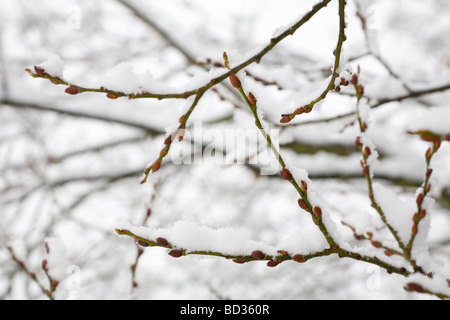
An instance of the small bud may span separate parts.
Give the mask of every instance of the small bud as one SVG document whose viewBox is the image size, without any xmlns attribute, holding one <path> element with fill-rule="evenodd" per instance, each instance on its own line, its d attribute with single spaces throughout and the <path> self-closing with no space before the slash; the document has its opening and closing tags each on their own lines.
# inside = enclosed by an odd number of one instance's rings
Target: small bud
<svg viewBox="0 0 450 320">
<path fill-rule="evenodd" d="M 168 242 L 165 238 L 159 237 L 157 239 L 156 237 L 156 242 L 161 246 L 166 247 L 168 246 Z"/>
<path fill-rule="evenodd" d="M 297 255 L 292 256 L 292 259 L 297 262 L 300 263 L 304 263 L 308 261 L 306 260 L 308 259 L 304 258 L 304 256 L 300 254 L 295 254 Z"/>
<path fill-rule="evenodd" d="M 180 117 L 179 122 L 179 123 L 183 123 L 184 119 L 185 119 L 185 115 L 184 115 Z"/>
<path fill-rule="evenodd" d="M 384 254 L 389 257 L 390 256 L 392 256 L 392 252 L 388 250 L 384 251 Z"/>
<path fill-rule="evenodd" d="M 313 212 L 319 220 L 320 219 L 322 218 L 322 211 L 320 207 L 319 206 L 315 206 L 313 209 Z"/>
<path fill-rule="evenodd" d="M 413 291 L 421 293 L 425 293 L 426 291 L 423 287 L 423 286 L 417 283 L 413 282 L 406 283 L 405 290 L 409 291 Z"/>
<path fill-rule="evenodd" d="M 366 122 L 363 122 L 362 125 L 362 127 L 364 131 L 367 130 L 368 126 Z"/>
<path fill-rule="evenodd" d="M 277 260 L 270 260 L 269 262 L 268 260 L 267 266 L 270 267 L 276 267 L 279 263 L 279 261 Z"/>
<path fill-rule="evenodd" d="M 141 240 L 137 240 L 137 242 L 140 246 L 145 247 L 149 247 L 149 244 L 146 242 Z"/>
<path fill-rule="evenodd" d="M 47 76 L 47 74 L 43 68 L 36 66 L 34 66 L 34 69 L 36 73 L 37 74 L 42 77 L 44 77 L 46 74 Z"/>
<path fill-rule="evenodd" d="M 246 263 L 246 261 L 241 259 L 233 259 L 232 261 L 238 264 L 242 264 Z"/>
<path fill-rule="evenodd" d="M 367 158 L 368 157 L 371 155 L 371 150 L 367 145 L 364 149 L 364 154 Z"/>
<path fill-rule="evenodd" d="M 418 213 L 416 213 L 413 215 L 413 219 L 412 219 L 415 224 L 416 222 L 417 221 L 419 216 Z"/>
<path fill-rule="evenodd" d="M 355 145 L 358 149 L 359 148 L 362 146 L 361 138 L 359 135 L 358 137 L 356 137 L 355 141 Z"/>
<path fill-rule="evenodd" d="M 71 95 L 75 95 L 79 93 L 79 91 L 77 87 L 76 87 L 71 86 L 67 88 L 66 87 L 65 92 Z"/>
<path fill-rule="evenodd" d="M 251 255 L 252 257 L 257 260 L 261 260 L 265 259 L 265 255 L 266 256 L 263 252 L 259 250 L 256 250 L 251 253 Z"/>
<path fill-rule="evenodd" d="M 369 175 L 369 170 L 368 166 L 364 165 L 363 170 L 363 172 L 364 176 L 368 177 Z"/>
<path fill-rule="evenodd" d="M 352 85 L 356 85 L 358 82 L 358 76 L 357 74 L 353 74 L 351 78 L 350 82 Z"/>
<path fill-rule="evenodd" d="M 283 178 L 284 179 L 290 182 L 293 181 L 293 177 L 291 173 L 287 168 L 283 168 L 281 171 L 281 174 Z"/>
<path fill-rule="evenodd" d="M 253 106 L 256 106 L 257 102 L 257 100 L 253 94 L 253 93 L 250 92 L 248 96 L 249 100 Z"/>
<path fill-rule="evenodd" d="M 298 202 L 299 206 L 304 210 L 307 210 L 308 208 L 306 203 L 303 199 L 299 199 Z"/>
<path fill-rule="evenodd" d="M 167 145 L 172 143 L 172 135 L 169 136 L 165 139 L 164 144 Z"/>
<path fill-rule="evenodd" d="M 139 287 L 138 286 L 137 282 L 135 281 L 132 282 L 132 287 L 135 288 Z"/>
<path fill-rule="evenodd" d="M 381 243 L 375 240 L 371 240 L 371 244 L 376 248 L 380 248 L 382 246 Z"/>
<path fill-rule="evenodd" d="M 301 107 L 297 108 L 294 112 L 295 115 L 299 115 L 305 113 L 305 109 L 304 107 Z"/>
<path fill-rule="evenodd" d="M 357 92 L 359 96 L 363 96 L 364 94 L 364 87 L 360 85 L 357 87 Z"/>
<path fill-rule="evenodd" d="M 108 93 L 107 96 L 107 98 L 112 99 L 116 99 L 119 97 L 117 95 L 112 93 Z"/>
<path fill-rule="evenodd" d="M 432 154 L 432 149 L 430 148 L 428 148 L 425 155 L 426 159 L 429 160 Z"/>
<path fill-rule="evenodd" d="M 241 89 L 242 87 L 241 81 L 239 79 L 236 75 L 231 75 L 229 78 L 231 83 L 233 87 L 237 89 Z"/>
<path fill-rule="evenodd" d="M 48 265 L 47 267 L 48 261 L 44 259 L 42 262 L 42 266 L 41 264 L 42 269 L 46 272 L 48 271 Z"/>
<path fill-rule="evenodd" d="M 363 236 L 356 233 L 353 234 L 353 235 L 356 240 L 360 240 L 363 239 Z"/>
<path fill-rule="evenodd" d="M 341 87 L 340 86 L 336 86 L 334 90 L 335 90 L 335 92 L 339 93 L 341 91 Z"/>
<path fill-rule="evenodd" d="M 182 256 L 183 255 L 183 251 L 179 249 L 174 249 L 168 252 L 169 255 L 175 258 L 178 258 Z"/>
<path fill-rule="evenodd" d="M 423 193 L 421 193 L 417 196 L 416 201 L 417 205 L 420 206 L 423 204 L 424 197 Z"/>
<path fill-rule="evenodd" d="M 373 233 L 371 232 L 366 232 L 366 236 L 370 239 L 372 239 L 373 235 Z"/>
<path fill-rule="evenodd" d="M 283 250 L 279 250 L 276 252 L 283 256 L 287 256 L 288 254 L 288 252 Z"/>
<path fill-rule="evenodd" d="M 415 235 L 418 233 L 418 225 L 416 224 L 414 224 L 412 228 L 412 234 Z"/>
<path fill-rule="evenodd" d="M 146 215 L 147 219 L 151 214 L 152 212 L 151 208 L 147 208 L 146 213 Z"/>
<path fill-rule="evenodd" d="M 154 172 L 158 171 L 161 165 L 161 160 L 158 159 L 158 160 L 153 163 L 152 168 L 152 172 Z"/>
<path fill-rule="evenodd" d="M 422 209 L 419 213 L 419 218 L 422 219 L 426 216 L 427 212 L 425 209 Z"/>
<path fill-rule="evenodd" d="M 450 141 L 450 134 L 449 134 L 444 137 L 444 138 L 446 141 Z"/>
<path fill-rule="evenodd" d="M 290 115 L 285 115 L 281 118 L 280 123 L 289 123 L 292 119 Z"/>
<path fill-rule="evenodd" d="M 302 191 L 307 192 L 308 186 L 307 188 L 307 183 L 303 180 L 301 180 L 301 187 Z"/>
<path fill-rule="evenodd" d="M 428 170 L 427 168 L 426 177 L 428 177 L 428 179 L 431 175 L 433 171 L 432 167 L 431 169 L 430 167 Z"/>
<path fill-rule="evenodd" d="M 51 286 L 54 290 L 59 284 L 60 283 L 56 280 L 52 279 L 51 282 Z"/>
<path fill-rule="evenodd" d="M 428 272 L 426 276 L 431 279 L 433 279 L 434 275 L 434 273 L 432 272 Z"/>
</svg>

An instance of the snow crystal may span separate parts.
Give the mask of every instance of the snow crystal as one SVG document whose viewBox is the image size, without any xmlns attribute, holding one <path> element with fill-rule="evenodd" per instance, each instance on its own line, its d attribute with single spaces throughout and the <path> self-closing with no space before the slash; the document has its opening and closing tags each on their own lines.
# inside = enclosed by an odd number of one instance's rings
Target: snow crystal
<svg viewBox="0 0 450 320">
<path fill-rule="evenodd" d="M 61 58 L 61 57 L 55 54 L 48 54 L 47 56 L 47 60 L 37 66 L 41 68 L 47 73 L 53 76 L 59 77 L 62 78 L 63 76 L 64 62 Z"/>
</svg>

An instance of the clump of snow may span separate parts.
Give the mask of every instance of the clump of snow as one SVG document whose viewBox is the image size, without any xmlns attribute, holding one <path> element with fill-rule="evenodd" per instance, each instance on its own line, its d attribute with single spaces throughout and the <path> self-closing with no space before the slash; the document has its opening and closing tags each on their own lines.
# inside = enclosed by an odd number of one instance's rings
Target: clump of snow
<svg viewBox="0 0 450 320">
<path fill-rule="evenodd" d="M 196 251 L 219 252 L 228 255 L 249 255 L 255 250 L 260 250 L 269 255 L 278 255 L 277 249 L 269 245 L 255 241 L 250 239 L 250 233 L 244 230 L 240 230 L 232 228 L 212 228 L 205 226 L 200 226 L 194 223 L 185 221 L 177 221 L 172 228 L 154 228 L 138 227 L 127 225 L 122 226 L 121 228 L 128 230 L 136 235 L 149 240 L 154 240 L 159 237 L 167 239 L 174 247 L 178 247 L 186 250 L 189 252 Z"/>
<path fill-rule="evenodd" d="M 450 106 L 438 106 L 429 109 L 429 111 L 421 115 L 417 119 L 412 121 L 408 126 L 407 130 L 415 132 L 421 130 L 427 130 L 436 134 L 442 135 L 446 135 L 450 134 Z"/>
<path fill-rule="evenodd" d="M 44 258 L 47 262 L 48 273 L 53 280 L 60 282 L 67 278 L 68 274 L 67 271 L 70 264 L 66 253 L 66 249 L 60 241 L 55 238 L 47 238 L 45 242 L 48 250 Z"/>
<path fill-rule="evenodd" d="M 123 92 L 133 94 L 139 94 L 145 92 L 159 93 L 164 94 L 174 92 L 176 92 L 176 89 L 155 80 L 150 72 L 146 70 L 143 72 L 137 72 L 130 63 L 122 62 L 112 69 L 104 76 L 103 76 L 99 82 L 100 85 L 110 90 Z"/>
<path fill-rule="evenodd" d="M 53 76 L 59 77 L 62 78 L 63 76 L 64 62 L 61 58 L 61 57 L 55 54 L 52 53 L 47 55 L 47 60 L 37 66 L 41 68 L 47 73 Z"/>
<path fill-rule="evenodd" d="M 417 210 L 417 205 L 413 198 L 400 197 L 392 190 L 378 183 L 373 183 L 373 189 L 374 195 L 377 202 L 385 214 L 387 222 L 397 231 L 398 235 L 404 244 L 408 242 L 411 236 L 413 224 L 412 218 Z"/>
</svg>

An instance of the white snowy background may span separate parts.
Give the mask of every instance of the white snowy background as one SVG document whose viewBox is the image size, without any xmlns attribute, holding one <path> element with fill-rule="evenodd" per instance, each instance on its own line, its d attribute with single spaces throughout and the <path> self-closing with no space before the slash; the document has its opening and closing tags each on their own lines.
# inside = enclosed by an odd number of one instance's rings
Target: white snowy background
<svg viewBox="0 0 450 320">
<path fill-rule="evenodd" d="M 302 265 L 289 261 L 269 269 L 263 261 L 239 265 L 222 258 L 190 256 L 174 259 L 163 248 L 148 248 L 140 258 L 134 277 L 138 287 L 132 288 L 131 266 L 135 263 L 137 247 L 131 238 L 118 236 L 113 230 L 124 225 L 146 226 L 189 247 L 239 252 L 257 249 L 308 252 L 324 249 L 324 240 L 308 216 L 299 210 L 295 189 L 277 176 L 260 176 L 246 165 L 195 164 L 173 165 L 168 158 L 144 186 L 138 183 L 144 168 L 157 157 L 169 128 L 174 128 L 192 100 L 108 100 L 104 94 L 86 93 L 75 96 L 65 95 L 63 86 L 53 86 L 49 81 L 31 78 L 24 70 L 47 61 L 46 71 L 63 72 L 64 78 L 81 85 L 106 86 L 132 92 L 139 84 L 159 92 L 194 88 L 212 75 L 192 61 L 222 62 L 222 53 L 227 50 L 233 63 L 267 44 L 270 39 L 308 11 L 317 0 L 250 0 L 94 1 L 7 0 L 0 3 L 0 299 L 46 299 L 39 286 L 12 260 L 9 246 L 45 288 L 48 284 L 40 266 L 46 258 L 51 276 L 61 281 L 54 295 L 58 299 L 435 299 L 403 290 L 407 278 L 389 274 L 375 266 L 334 256 L 317 258 Z M 345 67 L 355 70 L 359 64 L 366 95 L 373 100 L 400 97 L 419 90 L 441 87 L 450 83 L 450 5 L 448 0 L 361 0 L 360 11 L 367 16 L 367 38 L 356 15 L 355 0 L 349 0 L 346 14 L 348 25 L 344 53 Z M 342 240 L 352 246 L 366 246 L 354 239 L 351 230 L 341 225 L 344 220 L 363 232 L 379 226 L 369 202 L 354 140 L 358 133 L 353 116 L 322 123 L 306 123 L 355 111 L 356 99 L 345 91 L 341 95 L 333 92 L 309 114 L 300 116 L 280 131 L 281 152 L 289 164 L 307 170 L 318 198 L 336 225 Z M 450 89 L 416 98 L 383 104 L 370 112 L 370 138 L 381 156 L 373 171 L 381 201 L 402 232 L 411 228 L 415 205 L 415 192 L 423 180 L 425 169 L 425 152 L 429 145 L 405 131 L 426 128 L 450 134 Z M 279 85 L 264 86 L 246 77 L 245 87 L 252 91 L 270 124 L 279 123 L 280 116 L 309 101 L 330 74 L 338 29 L 337 0 L 333 2 L 256 64 L 245 69 L 252 74 Z M 420 239 L 427 237 L 429 258 L 450 276 L 450 143 L 444 142 L 431 164 L 433 205 Z M 254 121 L 241 101 L 223 86 L 216 86 L 224 101 L 212 92 L 205 95 L 189 121 L 208 129 L 252 128 Z M 145 17 L 161 29 L 166 39 L 149 24 Z M 134 6 L 141 16 L 136 16 L 124 2 Z M 147 208 L 152 214 L 146 220 Z"/>
</svg>

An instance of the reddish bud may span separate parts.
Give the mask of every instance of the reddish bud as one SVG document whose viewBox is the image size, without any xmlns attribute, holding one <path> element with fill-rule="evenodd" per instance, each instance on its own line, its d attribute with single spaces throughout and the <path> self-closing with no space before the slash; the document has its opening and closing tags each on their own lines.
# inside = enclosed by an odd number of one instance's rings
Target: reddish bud
<svg viewBox="0 0 450 320">
<path fill-rule="evenodd" d="M 290 182 L 293 181 L 293 177 L 291 173 L 287 168 L 283 168 L 281 171 L 281 174 L 283 178 L 284 179 Z"/>
<path fill-rule="evenodd" d="M 138 286 L 137 282 L 135 281 L 134 280 L 132 284 L 133 288 L 137 288 Z"/>
<path fill-rule="evenodd" d="M 180 123 L 182 123 L 184 121 L 185 117 L 185 115 L 184 115 L 180 117 L 179 122 Z"/>
<path fill-rule="evenodd" d="M 152 212 L 151 208 L 147 208 L 146 213 L 146 217 L 149 217 L 150 216 Z"/>
<path fill-rule="evenodd" d="M 371 244 L 376 248 L 380 248 L 382 246 L 381 243 L 375 240 L 371 240 Z"/>
<path fill-rule="evenodd" d="M 364 94 L 364 87 L 360 85 L 357 87 L 357 92 L 359 96 L 363 96 Z"/>
<path fill-rule="evenodd" d="M 370 239 L 372 239 L 373 235 L 373 233 L 371 232 L 366 232 L 366 236 Z"/>
<path fill-rule="evenodd" d="M 152 172 L 154 172 L 158 171 L 161 165 L 161 160 L 158 159 L 158 160 L 153 163 L 152 168 Z"/>
<path fill-rule="evenodd" d="M 433 169 L 429 168 L 428 170 L 427 168 L 426 176 L 429 178 L 431 175 L 433 171 Z"/>
<path fill-rule="evenodd" d="M 304 263 L 308 261 L 306 260 L 308 259 L 304 258 L 304 256 L 300 254 L 295 254 L 297 255 L 292 256 L 292 259 L 297 262 L 300 263 Z"/>
<path fill-rule="evenodd" d="M 179 249 L 174 249 L 168 252 L 169 255 L 175 258 L 178 258 L 182 256 L 183 255 L 183 251 Z"/>
<path fill-rule="evenodd" d="M 418 225 L 416 224 L 414 224 L 412 228 L 412 234 L 415 235 L 417 234 L 418 230 Z"/>
<path fill-rule="evenodd" d="M 304 210 L 307 210 L 308 208 L 306 203 L 303 199 L 299 199 L 298 202 L 299 206 Z"/>
<path fill-rule="evenodd" d="M 423 204 L 424 197 L 423 193 L 421 193 L 417 196 L 416 201 L 417 205 L 420 206 Z"/>
<path fill-rule="evenodd" d="M 371 151 L 369 147 L 367 145 L 364 149 L 364 154 L 367 158 L 368 157 L 371 155 Z"/>
<path fill-rule="evenodd" d="M 356 137 L 355 141 L 355 145 L 358 149 L 359 148 L 362 146 L 361 138 L 359 135 L 358 137 Z"/>
<path fill-rule="evenodd" d="M 257 260 L 261 260 L 265 259 L 265 255 L 266 256 L 262 251 L 258 250 L 254 251 L 251 254 L 252 257 Z"/>
<path fill-rule="evenodd" d="M 369 170 L 368 166 L 364 165 L 363 170 L 364 177 L 365 175 L 366 177 L 369 176 Z"/>
<path fill-rule="evenodd" d="M 322 211 L 320 207 L 319 206 L 315 206 L 313 209 L 313 212 L 318 219 L 321 219 L 322 217 Z"/>
<path fill-rule="evenodd" d="M 390 256 L 392 256 L 392 252 L 391 252 L 387 250 L 383 252 L 385 253 L 384 254 L 389 257 Z"/>
<path fill-rule="evenodd" d="M 41 264 L 42 269 L 46 272 L 48 271 L 48 267 L 47 266 L 48 262 L 47 260 L 43 260 L 42 262 L 42 266 Z"/>
<path fill-rule="evenodd" d="M 417 283 L 413 282 L 406 283 L 405 290 L 409 291 L 413 291 L 421 293 L 425 293 L 426 291 L 423 287 L 423 286 Z"/>
<path fill-rule="evenodd" d="M 301 107 L 297 108 L 294 112 L 295 115 L 299 115 L 305 113 L 305 109 L 304 107 Z"/>
<path fill-rule="evenodd" d="M 242 87 L 241 81 L 239 79 L 236 75 L 231 75 L 229 78 L 231 83 L 233 87 L 237 89 L 241 89 Z"/>
<path fill-rule="evenodd" d="M 356 85 L 358 82 L 358 76 L 357 74 L 353 74 L 351 78 L 350 82 L 352 85 Z"/>
<path fill-rule="evenodd" d="M 283 256 L 287 256 L 288 254 L 288 252 L 283 250 L 279 250 L 276 252 Z"/>
<path fill-rule="evenodd" d="M 145 247 L 149 247 L 149 244 L 146 242 L 141 240 L 137 240 L 137 242 L 140 246 Z"/>
<path fill-rule="evenodd" d="M 36 66 L 34 66 L 34 69 L 36 73 L 37 74 L 42 77 L 44 77 L 46 74 L 47 76 L 47 74 L 43 68 Z"/>
<path fill-rule="evenodd" d="M 341 91 L 341 87 L 340 86 L 336 86 L 334 90 L 335 90 L 335 92 L 339 93 Z"/>
<path fill-rule="evenodd" d="M 420 216 L 416 213 L 415 213 L 412 220 L 414 221 L 412 222 L 416 222 L 418 220 L 418 216 Z"/>
<path fill-rule="evenodd" d="M 161 246 L 166 247 L 168 246 L 168 242 L 165 238 L 159 237 L 157 239 L 156 237 L 156 242 Z"/>
<path fill-rule="evenodd" d="M 281 118 L 280 123 L 289 123 L 292 119 L 290 115 L 285 115 Z"/>
<path fill-rule="evenodd" d="M 444 138 L 446 141 L 450 141 L 450 134 L 449 134 L 444 137 Z"/>
<path fill-rule="evenodd" d="M 79 91 L 77 87 L 69 86 L 71 87 L 66 88 L 65 91 L 67 93 L 73 95 L 75 95 L 79 93 Z"/>
<path fill-rule="evenodd" d="M 246 261 L 241 259 L 233 259 L 232 261 L 238 264 L 242 264 L 246 263 Z"/>
<path fill-rule="evenodd" d="M 108 93 L 107 96 L 107 98 L 112 99 L 116 99 L 119 97 L 117 95 L 112 93 Z"/>
<path fill-rule="evenodd" d="M 254 95 L 250 92 L 248 96 L 250 103 L 254 106 L 256 106 L 257 102 L 257 100 Z"/>
<path fill-rule="evenodd" d="M 172 143 L 172 135 L 169 136 L 165 139 L 164 144 L 167 145 L 171 143 Z"/>
<path fill-rule="evenodd" d="M 54 290 L 59 284 L 60 283 L 56 280 L 52 279 L 51 282 L 51 286 L 53 289 Z"/>
<path fill-rule="evenodd" d="M 419 218 L 422 219 L 426 216 L 427 212 L 425 209 L 422 209 L 419 213 Z"/>
<path fill-rule="evenodd" d="M 356 240 L 360 240 L 363 239 L 363 236 L 356 233 L 353 234 L 353 235 Z"/>
<path fill-rule="evenodd" d="M 279 263 L 279 261 L 277 260 L 270 260 L 269 262 L 268 260 L 267 266 L 270 267 L 276 267 Z"/>
<path fill-rule="evenodd" d="M 308 186 L 307 188 L 307 183 L 303 180 L 301 180 L 301 187 L 302 191 L 307 192 Z"/>
</svg>

